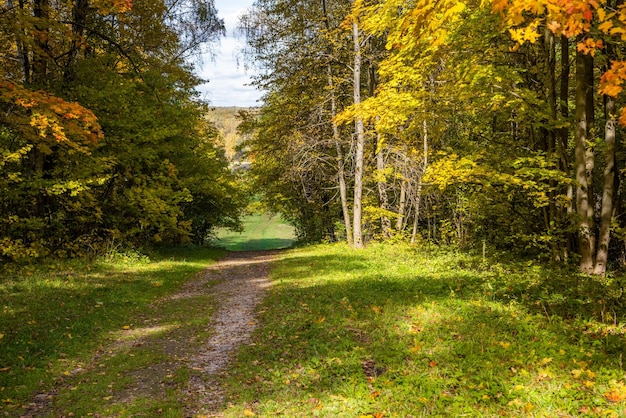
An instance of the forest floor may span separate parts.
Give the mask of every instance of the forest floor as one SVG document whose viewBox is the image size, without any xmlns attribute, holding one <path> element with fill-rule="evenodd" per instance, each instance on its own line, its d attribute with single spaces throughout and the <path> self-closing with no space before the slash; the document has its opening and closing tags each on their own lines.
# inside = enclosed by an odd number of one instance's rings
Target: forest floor
<svg viewBox="0 0 626 418">
<path fill-rule="evenodd" d="M 0 284 L 0 417 L 231 417 L 254 416 L 390 418 L 428 416 L 563 416 L 626 417 L 626 313 L 623 276 L 602 280 L 499 254 L 488 257 L 439 247 L 373 244 L 358 252 L 342 244 L 328 244 L 281 251 L 227 252 L 204 249 L 171 250 L 161 258 L 123 260 L 73 269 L 61 264 L 49 272 L 24 271 Z"/>
<path fill-rule="evenodd" d="M 240 346 L 246 343 L 256 325 L 255 310 L 270 282 L 268 277 L 270 265 L 277 255 L 277 251 L 228 252 L 225 257 L 187 283 L 177 292 L 153 302 L 148 310 L 134 320 L 142 325 L 125 326 L 108 341 L 108 345 L 98 349 L 91 359 L 61 376 L 50 389 L 37 393 L 25 407 L 5 412 L 6 416 L 34 417 L 81 416 L 147 416 L 158 415 L 176 417 L 219 416 L 218 409 L 225 400 L 218 379 Z M 202 339 L 196 326 L 172 325 L 171 304 L 187 306 L 186 316 L 208 318 L 205 313 L 193 311 L 206 309 L 198 301 L 208 296 L 215 301 L 215 305 L 208 307 L 212 314 L 204 326 L 208 338 Z M 110 382 L 104 394 L 98 392 L 102 386 L 98 382 L 101 375 L 117 375 L 120 382 Z M 136 363 L 133 358 L 141 357 L 143 353 L 151 353 L 145 362 Z"/>
</svg>

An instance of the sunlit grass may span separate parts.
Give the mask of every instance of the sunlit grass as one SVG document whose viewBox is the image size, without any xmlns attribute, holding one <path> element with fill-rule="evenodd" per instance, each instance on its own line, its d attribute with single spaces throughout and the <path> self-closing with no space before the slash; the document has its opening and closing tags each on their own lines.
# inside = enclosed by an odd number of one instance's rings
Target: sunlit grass
<svg viewBox="0 0 626 418">
<path fill-rule="evenodd" d="M 248 251 L 280 249 L 289 247 L 293 244 L 295 238 L 294 228 L 283 220 L 279 215 L 255 214 L 244 217 L 243 224 L 244 228 L 242 232 L 236 232 L 225 229 L 221 229 L 217 231 L 217 239 L 213 244 L 231 251 Z"/>
<path fill-rule="evenodd" d="M 571 273 L 548 270 L 529 263 L 485 260 L 462 253 L 441 250 L 421 251 L 399 246 L 374 245 L 360 252 L 339 244 L 292 250 L 279 262 L 273 274 L 274 285 L 261 310 L 261 326 L 251 346 L 244 349 L 226 383 L 230 396 L 225 416 L 239 416 L 254 413 L 260 416 L 377 416 L 394 417 L 427 416 L 626 416 L 626 378 L 623 366 L 624 334 L 617 336 L 590 331 L 593 325 L 604 330 L 624 322 L 624 310 L 611 293 L 616 290 Z M 613 313 L 611 320 L 603 322 L 597 310 L 608 305 Z"/>
<path fill-rule="evenodd" d="M 191 247 L 154 253 L 150 257 L 137 254 L 118 254 L 91 262 L 71 261 L 9 269 L 0 281 L 0 411 L 17 417 L 36 393 L 49 391 L 55 383 L 70 391 L 60 393 L 56 401 L 62 412 L 71 406 L 77 414 L 97 411 L 99 403 L 107 403 L 107 394 L 124 383 L 120 376 L 135 368 L 156 361 L 155 353 L 137 354 L 140 342 L 174 333 L 183 325 L 202 334 L 199 323 L 205 324 L 211 312 L 211 296 L 195 301 L 186 300 L 162 306 L 151 317 L 146 315 L 155 309 L 151 305 L 161 298 L 174 292 L 183 284 L 219 257 L 222 251 Z M 96 356 L 104 358 L 110 356 L 124 358 L 117 372 L 107 365 L 107 375 L 99 376 L 99 366 L 93 371 L 93 356 L 116 340 L 130 344 L 118 345 Z M 191 313 L 196 304 L 203 309 L 202 319 Z M 74 375 L 80 369 L 80 377 Z"/>
</svg>

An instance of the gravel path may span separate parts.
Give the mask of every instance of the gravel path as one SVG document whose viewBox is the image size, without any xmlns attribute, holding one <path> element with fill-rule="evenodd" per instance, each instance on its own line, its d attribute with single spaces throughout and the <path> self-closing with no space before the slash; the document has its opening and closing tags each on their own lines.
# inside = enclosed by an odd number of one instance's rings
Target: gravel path
<svg viewBox="0 0 626 418">
<path fill-rule="evenodd" d="M 265 251 L 261 252 L 231 252 L 221 261 L 209 268 L 200 280 L 200 286 L 208 280 L 217 279 L 222 281 L 211 289 L 220 304 L 209 326 L 213 333 L 211 337 L 190 361 L 193 369 L 200 372 L 192 377 L 189 388 L 189 396 L 197 400 L 198 410 L 189 410 L 189 416 L 220 416 L 216 408 L 223 403 L 223 394 L 216 378 L 225 370 L 230 360 L 241 345 L 246 343 L 255 327 L 255 311 L 270 283 L 269 279 L 270 263 L 277 255 L 278 251 Z M 197 284 L 192 282 L 190 286 L 174 297 L 184 297 L 185 293 L 193 290 Z"/>
</svg>

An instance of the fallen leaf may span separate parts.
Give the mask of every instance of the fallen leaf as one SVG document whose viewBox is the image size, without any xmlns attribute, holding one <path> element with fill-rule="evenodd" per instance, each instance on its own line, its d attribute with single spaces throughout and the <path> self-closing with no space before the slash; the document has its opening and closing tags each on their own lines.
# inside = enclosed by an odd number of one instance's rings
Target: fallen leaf
<svg viewBox="0 0 626 418">
<path fill-rule="evenodd" d="M 626 401 L 626 388 L 623 388 L 621 391 L 618 387 L 618 389 L 612 389 L 612 390 L 605 393 L 604 395 L 607 400 L 614 403 Z"/>
<path fill-rule="evenodd" d="M 256 416 L 256 415 L 253 411 L 249 409 L 245 409 L 244 412 L 244 416 L 251 417 Z"/>
</svg>

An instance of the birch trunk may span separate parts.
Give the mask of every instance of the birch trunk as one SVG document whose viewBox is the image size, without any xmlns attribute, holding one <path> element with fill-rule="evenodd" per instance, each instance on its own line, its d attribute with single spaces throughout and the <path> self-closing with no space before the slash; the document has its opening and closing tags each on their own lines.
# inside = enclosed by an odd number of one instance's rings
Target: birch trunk
<svg viewBox="0 0 626 418">
<path fill-rule="evenodd" d="M 417 240 L 417 234 L 420 211 L 422 189 L 423 187 L 422 179 L 426 171 L 428 164 L 428 132 L 427 123 L 425 120 L 423 123 L 423 163 L 422 172 L 420 176 L 417 188 L 415 199 L 415 210 L 413 227 L 411 240 L 411 244 L 415 244 Z"/>
<path fill-rule="evenodd" d="M 389 207 L 386 182 L 384 180 L 383 175 L 385 167 L 383 148 L 380 136 L 378 134 L 378 147 L 376 155 L 376 160 L 378 175 L 377 188 L 378 186 L 380 208 L 384 211 L 388 211 Z M 389 239 L 391 236 L 391 223 L 390 218 L 383 214 L 381 217 L 381 230 L 383 239 Z"/>
<path fill-rule="evenodd" d="M 354 187 L 353 218 L 353 247 L 358 248 L 363 248 L 362 221 L 362 201 L 363 179 L 364 151 L 365 134 L 364 131 L 364 122 L 357 109 L 357 114 L 355 122 L 356 140 L 356 145 L 354 165 L 355 176 Z M 354 50 L 353 87 L 353 97 L 354 105 L 358 108 L 361 102 L 361 59 L 360 32 L 358 23 L 355 19 L 352 26 Z"/>
</svg>

